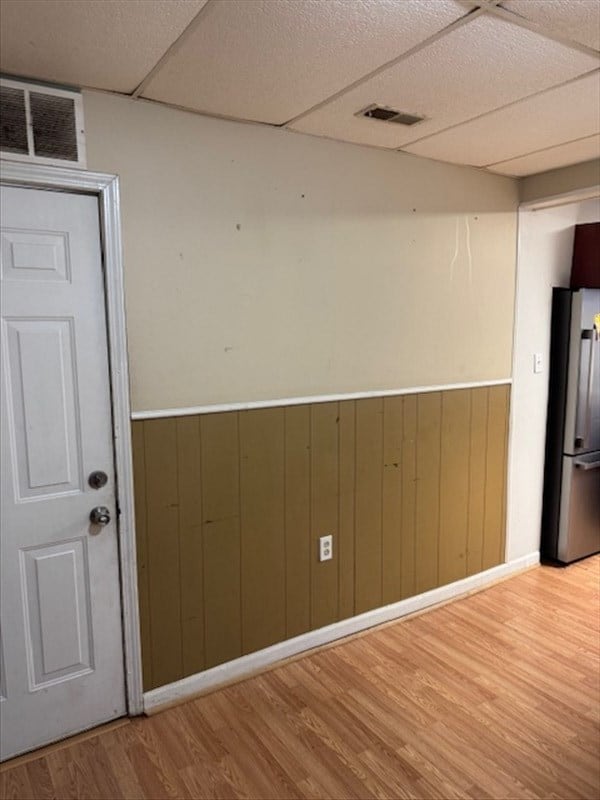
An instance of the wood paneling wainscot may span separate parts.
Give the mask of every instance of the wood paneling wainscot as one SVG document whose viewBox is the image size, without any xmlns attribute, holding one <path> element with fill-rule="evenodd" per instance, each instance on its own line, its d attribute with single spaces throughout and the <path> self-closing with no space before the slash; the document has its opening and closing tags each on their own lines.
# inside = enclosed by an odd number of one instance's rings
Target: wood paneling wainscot
<svg viewBox="0 0 600 800">
<path fill-rule="evenodd" d="M 299 634 L 477 573 L 503 562 L 509 391 L 508 385 L 418 394 L 136 421 L 133 428 L 139 584 L 145 690 L 157 687 Z M 318 562 L 318 539 L 324 534 L 333 534 L 333 560 Z"/>
</svg>

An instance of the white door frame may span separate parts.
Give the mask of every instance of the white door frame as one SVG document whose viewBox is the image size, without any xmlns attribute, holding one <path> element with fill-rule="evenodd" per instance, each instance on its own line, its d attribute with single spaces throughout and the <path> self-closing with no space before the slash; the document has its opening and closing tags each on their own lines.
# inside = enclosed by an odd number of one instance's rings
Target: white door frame
<svg viewBox="0 0 600 800">
<path fill-rule="evenodd" d="M 121 239 L 119 181 L 117 176 L 71 168 L 12 162 L 3 159 L 0 163 L 0 182 L 5 185 L 74 192 L 98 196 L 100 215 L 99 219 L 102 248 L 108 336 L 109 365 L 111 384 L 112 423 L 116 476 L 116 493 L 118 508 L 119 559 L 121 591 L 125 678 L 128 715 L 143 714 L 143 696 L 136 554 L 129 387 Z"/>
</svg>

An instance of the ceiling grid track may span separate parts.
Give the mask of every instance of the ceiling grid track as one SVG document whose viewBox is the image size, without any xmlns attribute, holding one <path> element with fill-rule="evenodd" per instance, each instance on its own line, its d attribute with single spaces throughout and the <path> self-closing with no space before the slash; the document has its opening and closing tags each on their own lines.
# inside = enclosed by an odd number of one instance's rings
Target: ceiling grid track
<svg viewBox="0 0 600 800">
<path fill-rule="evenodd" d="M 174 42 L 173 42 L 133 91 L 130 96 L 136 99 L 142 95 L 144 90 L 151 80 L 177 51 L 195 30 L 210 7 L 214 4 L 215 0 L 207 0 L 195 16 Z"/>
<path fill-rule="evenodd" d="M 338 99 L 352 90 L 400 63 L 416 53 L 424 49 L 440 39 L 478 17 L 484 12 L 484 8 L 476 8 L 444 28 L 395 58 L 390 60 L 328 97 L 282 124 L 281 127 L 291 126 L 301 119 Z"/>
<path fill-rule="evenodd" d="M 466 166 L 516 177 L 562 166 L 597 157 L 600 126 L 600 3 L 593 0 L 556 0 L 552 3 L 518 0 L 411 0 L 349 4 L 340 0 L 145 0 L 139 3 L 80 0 L 67 5 L 59 0 L 25 4 L 17 0 L 4 0 L 0 69 L 5 75 L 84 87 L 217 119 L 264 126 Z M 80 57 L 64 45 L 77 39 Z M 360 114 L 378 106 L 380 114 Z M 413 127 L 401 122 L 418 117 Z"/>
<path fill-rule="evenodd" d="M 407 142 L 396 150 L 403 151 L 405 147 L 413 145 L 432 138 L 448 131 L 455 129 L 517 105 L 560 88 L 571 84 L 596 73 L 600 74 L 600 68 L 596 68 L 560 83 L 553 85 L 520 98 L 480 114 L 426 135 Z M 540 148 L 540 150 L 548 149 L 550 148 Z"/>
<path fill-rule="evenodd" d="M 564 142 L 559 145 L 554 145 L 520 154 L 520 155 L 513 158 L 486 164 L 483 168 L 488 169 L 492 167 L 496 167 L 516 160 L 520 158 L 524 158 L 546 152 L 546 151 L 555 149 L 563 145 L 571 145 L 583 142 L 600 135 L 600 134 L 593 134 L 590 136 L 586 136 Z"/>
<path fill-rule="evenodd" d="M 530 20 L 515 12 L 509 10 L 500 5 L 495 5 L 486 8 L 487 13 L 505 20 L 558 43 L 591 56 L 600 57 L 599 51 L 582 43 L 573 40 L 549 30 L 549 29 Z"/>
</svg>

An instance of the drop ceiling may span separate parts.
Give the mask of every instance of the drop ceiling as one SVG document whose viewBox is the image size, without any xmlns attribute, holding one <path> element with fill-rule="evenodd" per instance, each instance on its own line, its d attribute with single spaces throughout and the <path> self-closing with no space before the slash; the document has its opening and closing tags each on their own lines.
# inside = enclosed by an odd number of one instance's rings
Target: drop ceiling
<svg viewBox="0 0 600 800">
<path fill-rule="evenodd" d="M 444 161 L 475 166 L 506 175 L 523 176 L 600 156 L 600 2 L 593 0 L 291 0 L 2 0 L 0 8 L 0 69 L 6 74 L 122 93 L 207 114 L 262 123 L 338 140 L 408 152 Z M 426 119 L 410 127 L 357 116 L 357 112 L 374 103 Z"/>
</svg>

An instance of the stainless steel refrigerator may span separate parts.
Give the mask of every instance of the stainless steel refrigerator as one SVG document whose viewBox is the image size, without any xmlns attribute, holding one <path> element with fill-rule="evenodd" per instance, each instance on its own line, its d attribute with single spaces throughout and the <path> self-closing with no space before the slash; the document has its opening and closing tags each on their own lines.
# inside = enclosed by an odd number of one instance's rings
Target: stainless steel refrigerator
<svg viewBox="0 0 600 800">
<path fill-rule="evenodd" d="M 577 290 L 554 288 L 553 295 L 549 391 L 541 550 L 542 558 L 567 564 L 600 550 L 600 289 L 581 289 Z"/>
</svg>

